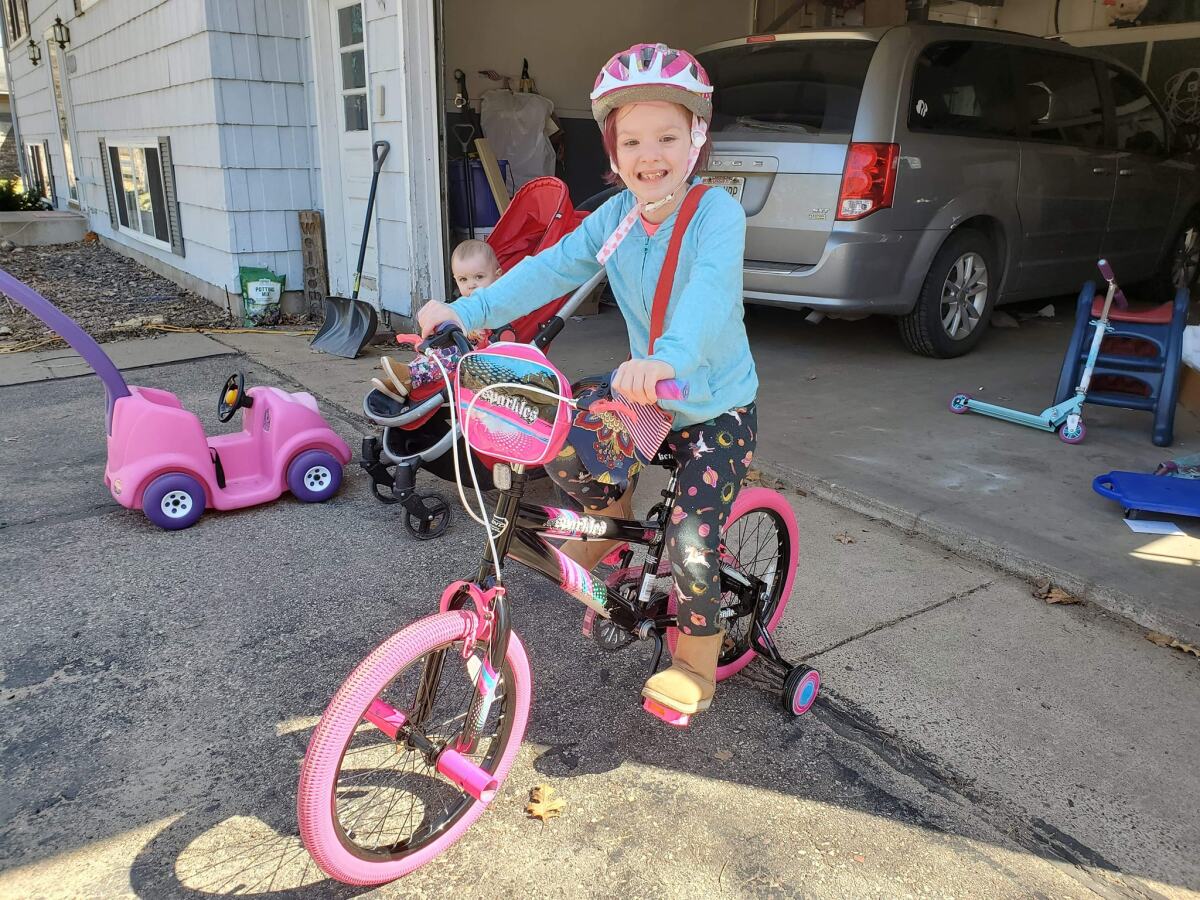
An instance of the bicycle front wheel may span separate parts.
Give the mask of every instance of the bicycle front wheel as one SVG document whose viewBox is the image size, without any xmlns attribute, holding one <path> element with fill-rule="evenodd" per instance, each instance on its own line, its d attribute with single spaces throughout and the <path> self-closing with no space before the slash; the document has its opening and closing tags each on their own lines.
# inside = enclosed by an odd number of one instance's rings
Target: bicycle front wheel
<svg viewBox="0 0 1200 900">
<path fill-rule="evenodd" d="M 394 634 L 359 664 L 335 694 L 314 731 L 301 770 L 297 803 L 301 839 L 323 872 L 346 884 L 375 885 L 403 877 L 452 846 L 487 807 L 439 772 L 430 761 L 429 748 L 454 744 L 477 691 L 461 650 L 478 625 L 474 613 L 459 610 L 427 617 Z M 492 704 L 475 746 L 461 754 L 502 784 L 514 761 L 527 725 L 531 696 L 531 675 L 526 654 L 517 636 L 512 633 Z M 387 732 L 387 722 L 403 723 L 394 737 Z M 481 657 L 482 647 L 469 656 Z"/>
</svg>

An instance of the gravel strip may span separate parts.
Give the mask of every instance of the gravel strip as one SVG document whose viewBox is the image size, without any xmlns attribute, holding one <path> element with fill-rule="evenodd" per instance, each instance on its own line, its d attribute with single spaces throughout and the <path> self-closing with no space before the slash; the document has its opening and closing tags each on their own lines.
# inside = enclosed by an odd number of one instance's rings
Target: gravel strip
<svg viewBox="0 0 1200 900">
<path fill-rule="evenodd" d="M 99 342 L 148 336 L 141 324 L 151 322 L 184 327 L 228 327 L 242 324 L 232 320 L 227 311 L 130 259 L 95 243 L 80 243 L 0 249 L 0 267 L 45 296 Z M 37 318 L 6 297 L 0 304 L 0 351 L 53 335 Z M 42 345 L 38 349 L 53 347 L 57 341 Z"/>
</svg>

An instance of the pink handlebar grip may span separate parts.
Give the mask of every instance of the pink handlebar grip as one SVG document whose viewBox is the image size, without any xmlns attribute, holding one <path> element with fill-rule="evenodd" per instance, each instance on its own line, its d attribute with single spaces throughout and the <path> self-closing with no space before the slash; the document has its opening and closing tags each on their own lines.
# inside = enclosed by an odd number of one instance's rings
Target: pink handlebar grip
<svg viewBox="0 0 1200 900">
<path fill-rule="evenodd" d="M 1102 275 L 1106 280 L 1111 282 L 1115 280 L 1115 275 L 1110 265 L 1106 259 L 1100 259 L 1097 264 L 1098 268 Z"/>
<path fill-rule="evenodd" d="M 477 800 L 487 804 L 494 798 L 498 790 L 498 782 L 492 775 L 473 763 L 451 748 L 446 748 L 439 753 L 436 764 L 437 770 Z"/>
<path fill-rule="evenodd" d="M 687 399 L 689 393 L 689 389 L 687 385 L 675 379 L 658 381 L 655 387 L 656 397 L 661 400 L 665 400 L 678 401 Z"/>
<path fill-rule="evenodd" d="M 1114 292 L 1114 304 L 1120 309 L 1128 309 L 1128 303 L 1127 299 L 1119 287 Z"/>
</svg>

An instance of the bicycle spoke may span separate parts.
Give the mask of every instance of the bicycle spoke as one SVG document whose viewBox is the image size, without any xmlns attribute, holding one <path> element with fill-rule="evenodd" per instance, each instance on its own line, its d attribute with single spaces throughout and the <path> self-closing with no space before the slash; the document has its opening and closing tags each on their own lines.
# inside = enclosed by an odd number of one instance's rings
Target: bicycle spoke
<svg viewBox="0 0 1200 900">
<path fill-rule="evenodd" d="M 335 794 L 335 814 L 342 830 L 354 844 L 369 852 L 406 853 L 434 838 L 475 800 L 431 767 L 423 753 L 404 743 L 406 730 L 402 728 L 395 741 L 364 719 L 356 728 L 344 752 Z M 468 676 L 460 642 L 431 651 L 405 669 L 375 698 L 408 717 L 416 706 L 419 693 L 426 704 L 424 725 L 416 731 L 437 748 L 452 744 L 462 731 L 476 696 L 476 687 Z M 475 750 L 467 756 L 477 765 L 486 766 L 504 744 L 500 738 L 508 709 L 507 674 L 503 672 L 490 713 L 479 732 Z M 426 674 L 437 671 L 437 680 L 426 683 Z M 440 671 L 430 668 L 440 655 Z"/>
</svg>

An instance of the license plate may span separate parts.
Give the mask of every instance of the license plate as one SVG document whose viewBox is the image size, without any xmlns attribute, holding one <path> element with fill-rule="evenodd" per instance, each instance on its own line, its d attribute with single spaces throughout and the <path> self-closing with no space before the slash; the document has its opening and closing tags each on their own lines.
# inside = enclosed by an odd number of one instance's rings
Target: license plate
<svg viewBox="0 0 1200 900">
<path fill-rule="evenodd" d="M 741 176 L 705 175 L 700 178 L 703 184 L 723 189 L 730 193 L 732 197 L 740 200 L 740 196 L 743 190 L 745 178 Z"/>
</svg>

